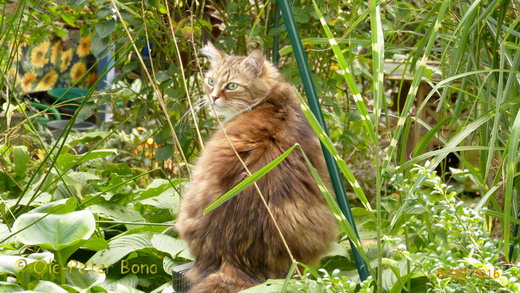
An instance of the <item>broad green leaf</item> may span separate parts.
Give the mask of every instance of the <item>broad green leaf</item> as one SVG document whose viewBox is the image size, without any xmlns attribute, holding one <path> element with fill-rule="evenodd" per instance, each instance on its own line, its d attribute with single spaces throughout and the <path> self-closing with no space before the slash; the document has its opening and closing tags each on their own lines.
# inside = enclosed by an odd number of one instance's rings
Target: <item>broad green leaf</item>
<svg viewBox="0 0 520 293">
<path fill-rule="evenodd" d="M 140 293 L 144 292 L 134 288 L 137 286 L 139 279 L 136 275 L 132 274 L 127 274 L 120 278 L 108 278 L 103 282 L 98 285 L 104 288 L 110 292 L 135 293 Z"/>
<path fill-rule="evenodd" d="M 39 245 L 48 249 L 56 250 L 60 250 L 78 243 L 79 241 L 89 239 L 95 229 L 95 219 L 90 211 L 83 210 L 64 214 L 59 214 L 31 213 L 24 214 L 17 218 L 13 226 L 13 232 L 19 232 L 16 236 L 19 241 L 26 245 Z"/>
<path fill-rule="evenodd" d="M 84 264 L 78 263 L 65 271 L 65 276 L 68 284 L 84 289 L 86 289 L 95 284 L 99 284 L 100 282 L 104 281 L 106 277 L 104 273 L 97 272 L 91 269 Z M 81 266 L 81 269 L 76 267 Z"/>
<path fill-rule="evenodd" d="M 153 237 L 153 233 L 149 232 L 144 232 L 142 233 L 124 235 L 117 238 L 113 239 L 109 242 L 109 248 L 101 251 L 98 251 L 95 255 L 91 257 L 87 263 L 110 265 L 120 260 L 124 257 L 131 252 L 146 248 L 152 248 L 151 238 Z"/>
<path fill-rule="evenodd" d="M 38 282 L 38 283 L 34 288 L 33 290 L 39 292 L 46 292 L 61 293 L 65 293 L 69 292 L 58 285 L 52 282 L 42 280 Z"/>
<path fill-rule="evenodd" d="M 173 258 L 180 257 L 191 260 L 194 260 L 193 256 L 189 252 L 188 246 L 185 241 L 178 239 L 162 234 L 157 234 L 152 237 L 151 242 L 153 247 L 158 250 L 164 252 L 169 253 Z"/>
<path fill-rule="evenodd" d="M 26 176 L 26 172 L 30 158 L 29 153 L 26 146 L 14 146 L 13 149 L 14 173 L 15 171 L 16 176 L 20 177 L 24 177 Z"/>
<path fill-rule="evenodd" d="M 56 160 L 57 167 L 63 171 L 67 171 L 74 166 L 96 159 L 105 158 L 110 155 L 116 154 L 118 153 L 117 149 L 101 149 L 99 150 L 94 150 L 81 155 L 75 155 L 68 153 L 61 153 Z"/>
<path fill-rule="evenodd" d="M 29 292 L 31 291 L 26 291 L 21 287 L 18 285 L 14 283 L 8 282 L 0 281 L 0 292 Z"/>
<path fill-rule="evenodd" d="M 117 221 L 128 222 L 148 222 L 137 210 L 133 209 L 133 204 L 129 204 L 125 206 L 120 205 L 116 204 L 100 204 L 98 205 L 93 205 L 86 207 L 92 212 Z"/>
<path fill-rule="evenodd" d="M 259 170 L 257 171 L 227 192 L 208 207 L 204 210 L 204 214 L 207 214 L 235 196 L 261 178 L 279 164 L 292 152 L 297 145 L 294 145 L 274 160 Z"/>
<path fill-rule="evenodd" d="M 109 36 L 114 30 L 116 26 L 116 23 L 114 19 L 111 19 L 107 20 L 103 20 L 95 24 L 95 27 L 96 31 L 100 38 L 104 38 Z"/>
<path fill-rule="evenodd" d="M 75 211 L 75 210 L 77 206 L 77 199 L 75 198 L 64 198 L 66 199 L 62 199 L 51 202 L 40 206 L 30 211 L 30 213 L 39 213 L 60 214 L 64 214 L 69 213 Z"/>
</svg>

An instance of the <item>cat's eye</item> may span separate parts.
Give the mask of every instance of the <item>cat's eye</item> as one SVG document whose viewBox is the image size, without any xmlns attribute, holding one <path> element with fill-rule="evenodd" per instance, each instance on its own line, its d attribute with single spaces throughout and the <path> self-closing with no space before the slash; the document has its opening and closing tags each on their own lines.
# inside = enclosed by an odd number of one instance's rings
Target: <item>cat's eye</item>
<svg viewBox="0 0 520 293">
<path fill-rule="evenodd" d="M 226 86 L 226 89 L 230 90 L 234 90 L 238 88 L 238 84 L 231 82 L 232 83 L 228 83 Z"/>
<path fill-rule="evenodd" d="M 208 85 L 213 86 L 215 85 L 215 80 L 211 78 L 208 78 L 207 81 Z"/>
</svg>

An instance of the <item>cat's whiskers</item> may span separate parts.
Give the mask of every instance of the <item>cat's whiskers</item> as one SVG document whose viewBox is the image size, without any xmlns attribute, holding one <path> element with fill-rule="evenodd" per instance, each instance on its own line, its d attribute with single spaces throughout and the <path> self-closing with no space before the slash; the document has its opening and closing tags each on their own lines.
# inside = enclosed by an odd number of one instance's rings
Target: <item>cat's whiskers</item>
<svg viewBox="0 0 520 293">
<path fill-rule="evenodd" d="M 205 96 L 197 100 L 193 105 L 193 109 L 196 115 L 202 108 L 203 108 L 206 106 L 207 102 L 207 100 Z M 187 110 L 181 117 L 178 121 L 177 123 L 183 122 L 183 120 L 187 118 L 190 113 L 191 110 Z"/>
</svg>

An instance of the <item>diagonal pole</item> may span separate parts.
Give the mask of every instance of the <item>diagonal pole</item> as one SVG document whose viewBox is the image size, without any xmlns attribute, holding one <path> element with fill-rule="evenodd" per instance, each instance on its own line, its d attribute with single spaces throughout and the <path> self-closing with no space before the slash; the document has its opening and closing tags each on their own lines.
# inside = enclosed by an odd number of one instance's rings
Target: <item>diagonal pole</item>
<svg viewBox="0 0 520 293">
<path fill-rule="evenodd" d="M 305 92 L 308 98 L 310 108 L 316 118 L 328 136 L 328 132 L 320 106 L 316 91 L 308 64 L 307 57 L 302 45 L 297 26 L 292 13 L 291 5 L 288 0 L 278 0 L 275 15 L 278 13 L 279 8 L 282 12 L 283 18 L 289 35 L 296 60 L 304 87 Z M 322 149 L 335 194 L 339 205 L 343 213 L 357 234 L 358 234 L 352 214 L 349 203 L 346 196 L 346 192 L 341 178 L 337 164 L 329 152 L 322 144 Z M 366 280 L 369 275 L 369 271 L 367 265 L 362 258 L 352 241 L 349 242 L 353 253 L 359 275 L 361 280 Z M 278 42 L 275 42 L 274 51 L 278 53 Z M 272 56 L 277 56 L 275 52 Z"/>
</svg>

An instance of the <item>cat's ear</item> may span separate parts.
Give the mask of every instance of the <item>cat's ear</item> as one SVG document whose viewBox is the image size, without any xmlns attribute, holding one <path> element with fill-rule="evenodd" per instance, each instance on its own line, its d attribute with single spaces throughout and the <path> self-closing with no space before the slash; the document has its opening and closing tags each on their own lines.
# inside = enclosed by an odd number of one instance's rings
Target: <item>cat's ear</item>
<svg viewBox="0 0 520 293">
<path fill-rule="evenodd" d="M 250 53 L 242 63 L 242 64 L 246 69 L 248 71 L 256 77 L 260 76 L 262 74 L 264 62 L 264 57 L 261 52 L 260 50 L 256 49 L 254 51 Z"/>
<path fill-rule="evenodd" d="M 199 51 L 208 58 L 211 63 L 217 63 L 218 61 L 226 56 L 226 54 L 221 51 L 214 46 L 211 42 L 209 42 Z"/>
</svg>

